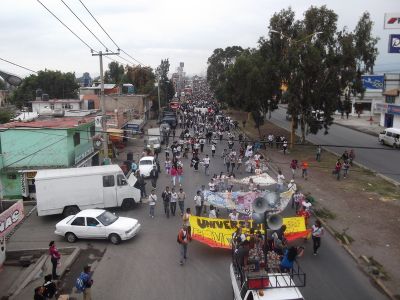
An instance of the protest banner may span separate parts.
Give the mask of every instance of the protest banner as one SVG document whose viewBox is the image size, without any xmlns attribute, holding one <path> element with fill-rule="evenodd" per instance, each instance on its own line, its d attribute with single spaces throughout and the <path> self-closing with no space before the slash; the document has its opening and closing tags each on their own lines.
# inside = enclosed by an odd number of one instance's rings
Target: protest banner
<svg viewBox="0 0 400 300">
<path fill-rule="evenodd" d="M 231 247 L 231 238 L 237 227 L 239 226 L 243 228 L 243 233 L 249 233 L 251 227 L 256 231 L 260 230 L 264 234 L 264 228 L 263 224 L 257 224 L 251 220 L 245 220 L 233 221 L 226 219 L 217 219 L 193 216 L 191 216 L 190 219 L 192 238 L 211 247 L 230 249 Z M 309 232 L 306 228 L 305 225 L 304 217 L 292 217 L 288 218 L 283 218 L 283 222 L 287 227 L 285 237 L 290 241 L 299 238 L 306 237 Z"/>
<path fill-rule="evenodd" d="M 0 214 L 0 237 L 5 237 L 17 224 L 21 222 L 24 217 L 24 208 L 22 200 L 19 200 L 14 204 L 6 210 Z"/>
</svg>

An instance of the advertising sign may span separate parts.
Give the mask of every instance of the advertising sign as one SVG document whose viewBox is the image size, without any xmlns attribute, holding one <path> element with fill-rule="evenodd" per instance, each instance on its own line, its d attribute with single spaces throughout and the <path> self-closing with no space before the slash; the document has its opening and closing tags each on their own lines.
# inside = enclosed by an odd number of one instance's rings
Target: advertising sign
<svg viewBox="0 0 400 300">
<path fill-rule="evenodd" d="M 381 90 L 383 89 L 384 79 L 384 75 L 365 75 L 361 78 L 363 85 L 363 87 L 368 90 Z"/>
<path fill-rule="evenodd" d="M 400 29 L 400 13 L 385 13 L 384 18 L 384 29 Z"/>
<path fill-rule="evenodd" d="M 389 43 L 388 52 L 391 53 L 400 53 L 400 34 L 393 34 L 389 36 Z"/>
<path fill-rule="evenodd" d="M 6 210 L 2 213 L 0 215 L 0 238 L 6 236 L 17 224 L 21 222 L 24 217 L 24 208 L 22 200 L 19 200 L 19 201 Z"/>
</svg>

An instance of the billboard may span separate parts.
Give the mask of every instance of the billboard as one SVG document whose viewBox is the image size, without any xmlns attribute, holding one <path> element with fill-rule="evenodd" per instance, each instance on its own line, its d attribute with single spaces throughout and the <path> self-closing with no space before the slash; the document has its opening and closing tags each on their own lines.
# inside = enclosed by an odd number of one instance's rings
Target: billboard
<svg viewBox="0 0 400 300">
<path fill-rule="evenodd" d="M 389 34 L 389 39 L 388 52 L 391 53 L 400 53 L 400 34 L 391 34 L 390 36 Z"/>
<path fill-rule="evenodd" d="M 400 29 L 400 13 L 385 13 L 384 18 L 384 29 Z"/>
<path fill-rule="evenodd" d="M 363 75 L 361 79 L 363 84 L 363 87 L 368 90 L 381 90 L 383 89 L 384 79 L 384 75 Z"/>
</svg>

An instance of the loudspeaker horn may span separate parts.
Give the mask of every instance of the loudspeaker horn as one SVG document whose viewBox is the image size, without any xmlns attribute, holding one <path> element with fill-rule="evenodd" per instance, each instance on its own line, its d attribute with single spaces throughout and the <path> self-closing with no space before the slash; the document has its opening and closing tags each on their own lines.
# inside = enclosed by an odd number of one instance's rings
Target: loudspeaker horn
<svg viewBox="0 0 400 300">
<path fill-rule="evenodd" d="M 259 213 L 260 214 L 265 212 L 268 208 L 268 203 L 266 199 L 262 197 L 258 197 L 253 201 L 252 206 L 255 213 Z"/>
<path fill-rule="evenodd" d="M 275 214 L 268 216 L 267 222 L 268 228 L 272 230 L 277 230 L 281 228 L 283 224 L 283 219 L 280 215 L 276 214 Z"/>
<path fill-rule="evenodd" d="M 263 224 L 264 222 L 264 214 L 262 213 L 253 213 L 252 216 L 253 222 L 257 224 Z"/>
</svg>

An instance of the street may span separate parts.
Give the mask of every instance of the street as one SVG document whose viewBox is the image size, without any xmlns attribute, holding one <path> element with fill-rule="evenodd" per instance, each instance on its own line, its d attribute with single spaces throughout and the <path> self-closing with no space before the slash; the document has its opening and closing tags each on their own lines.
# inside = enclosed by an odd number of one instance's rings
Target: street
<svg viewBox="0 0 400 300">
<path fill-rule="evenodd" d="M 319 131 L 317 135 L 310 134 L 305 138 L 309 141 L 317 145 L 337 145 L 341 147 L 328 146 L 326 148 L 341 155 L 345 149 L 349 149 L 353 148 L 355 151 L 356 157 L 355 161 L 370 169 L 388 177 L 400 183 L 400 151 L 387 146 L 381 146 L 378 141 L 377 137 L 372 136 L 349 128 L 334 124 L 333 123 L 329 129 L 329 134 L 324 135 L 324 130 Z M 290 131 L 290 122 L 286 120 L 286 109 L 280 108 L 274 111 L 273 110 L 271 121 L 277 125 Z M 355 147 L 366 147 L 365 149 Z M 377 149 L 367 149 L 369 148 L 379 148 Z M 300 130 L 298 130 L 298 134 L 300 134 Z"/>
<path fill-rule="evenodd" d="M 107 241 L 81 240 L 74 245 L 85 249 L 89 247 L 99 251 L 106 251 L 94 270 L 94 284 L 92 290 L 94 299 L 141 299 L 154 300 L 163 298 L 170 299 L 232 299 L 232 291 L 229 274 L 230 254 L 229 250 L 211 248 L 194 240 L 189 246 L 187 263 L 183 266 L 179 266 L 179 253 L 176 238 L 181 222 L 180 215 L 168 219 L 164 216 L 161 198 L 161 194 L 166 185 L 171 185 L 170 178 L 162 172 L 157 184 L 157 194 L 159 198 L 156 208 L 156 217 L 152 219 L 148 217 L 149 207 L 144 203 L 131 211 L 113 210 L 119 215 L 137 218 L 143 226 L 139 235 L 118 245 L 113 245 Z M 306 287 L 300 289 L 306 299 L 375 299 L 385 299 L 385 297 L 373 287 L 368 279 L 358 268 L 354 261 L 327 232 L 323 238 L 321 250 L 319 256 L 312 256 L 311 241 L 305 244 L 306 254 L 298 260 L 307 277 Z M 33 214 L 13 236 L 8 245 L 9 250 L 31 247 L 46 247 L 49 240 L 54 239 L 59 247 L 70 246 L 64 239 L 53 234 L 55 224 L 61 216 L 41 218 Z M 209 177 L 205 176 L 201 167 L 198 173 L 190 169 L 188 160 L 183 159 L 185 174 L 183 187 L 187 194 L 186 204 L 194 210 L 193 196 L 197 188 L 209 182 Z M 223 149 L 218 143 L 217 150 L 218 156 L 211 160 L 211 174 L 218 173 L 223 169 L 223 162 L 219 155 Z M 69 276 L 63 292 L 72 292 L 74 277 L 78 275 L 82 266 L 74 265 Z M 293 211 L 289 207 L 283 214 L 293 216 Z M 146 192 L 150 192 L 150 182 L 148 181 Z M 164 159 L 164 153 L 160 153 L 161 163 Z M 208 147 L 204 148 L 210 152 Z"/>
</svg>

